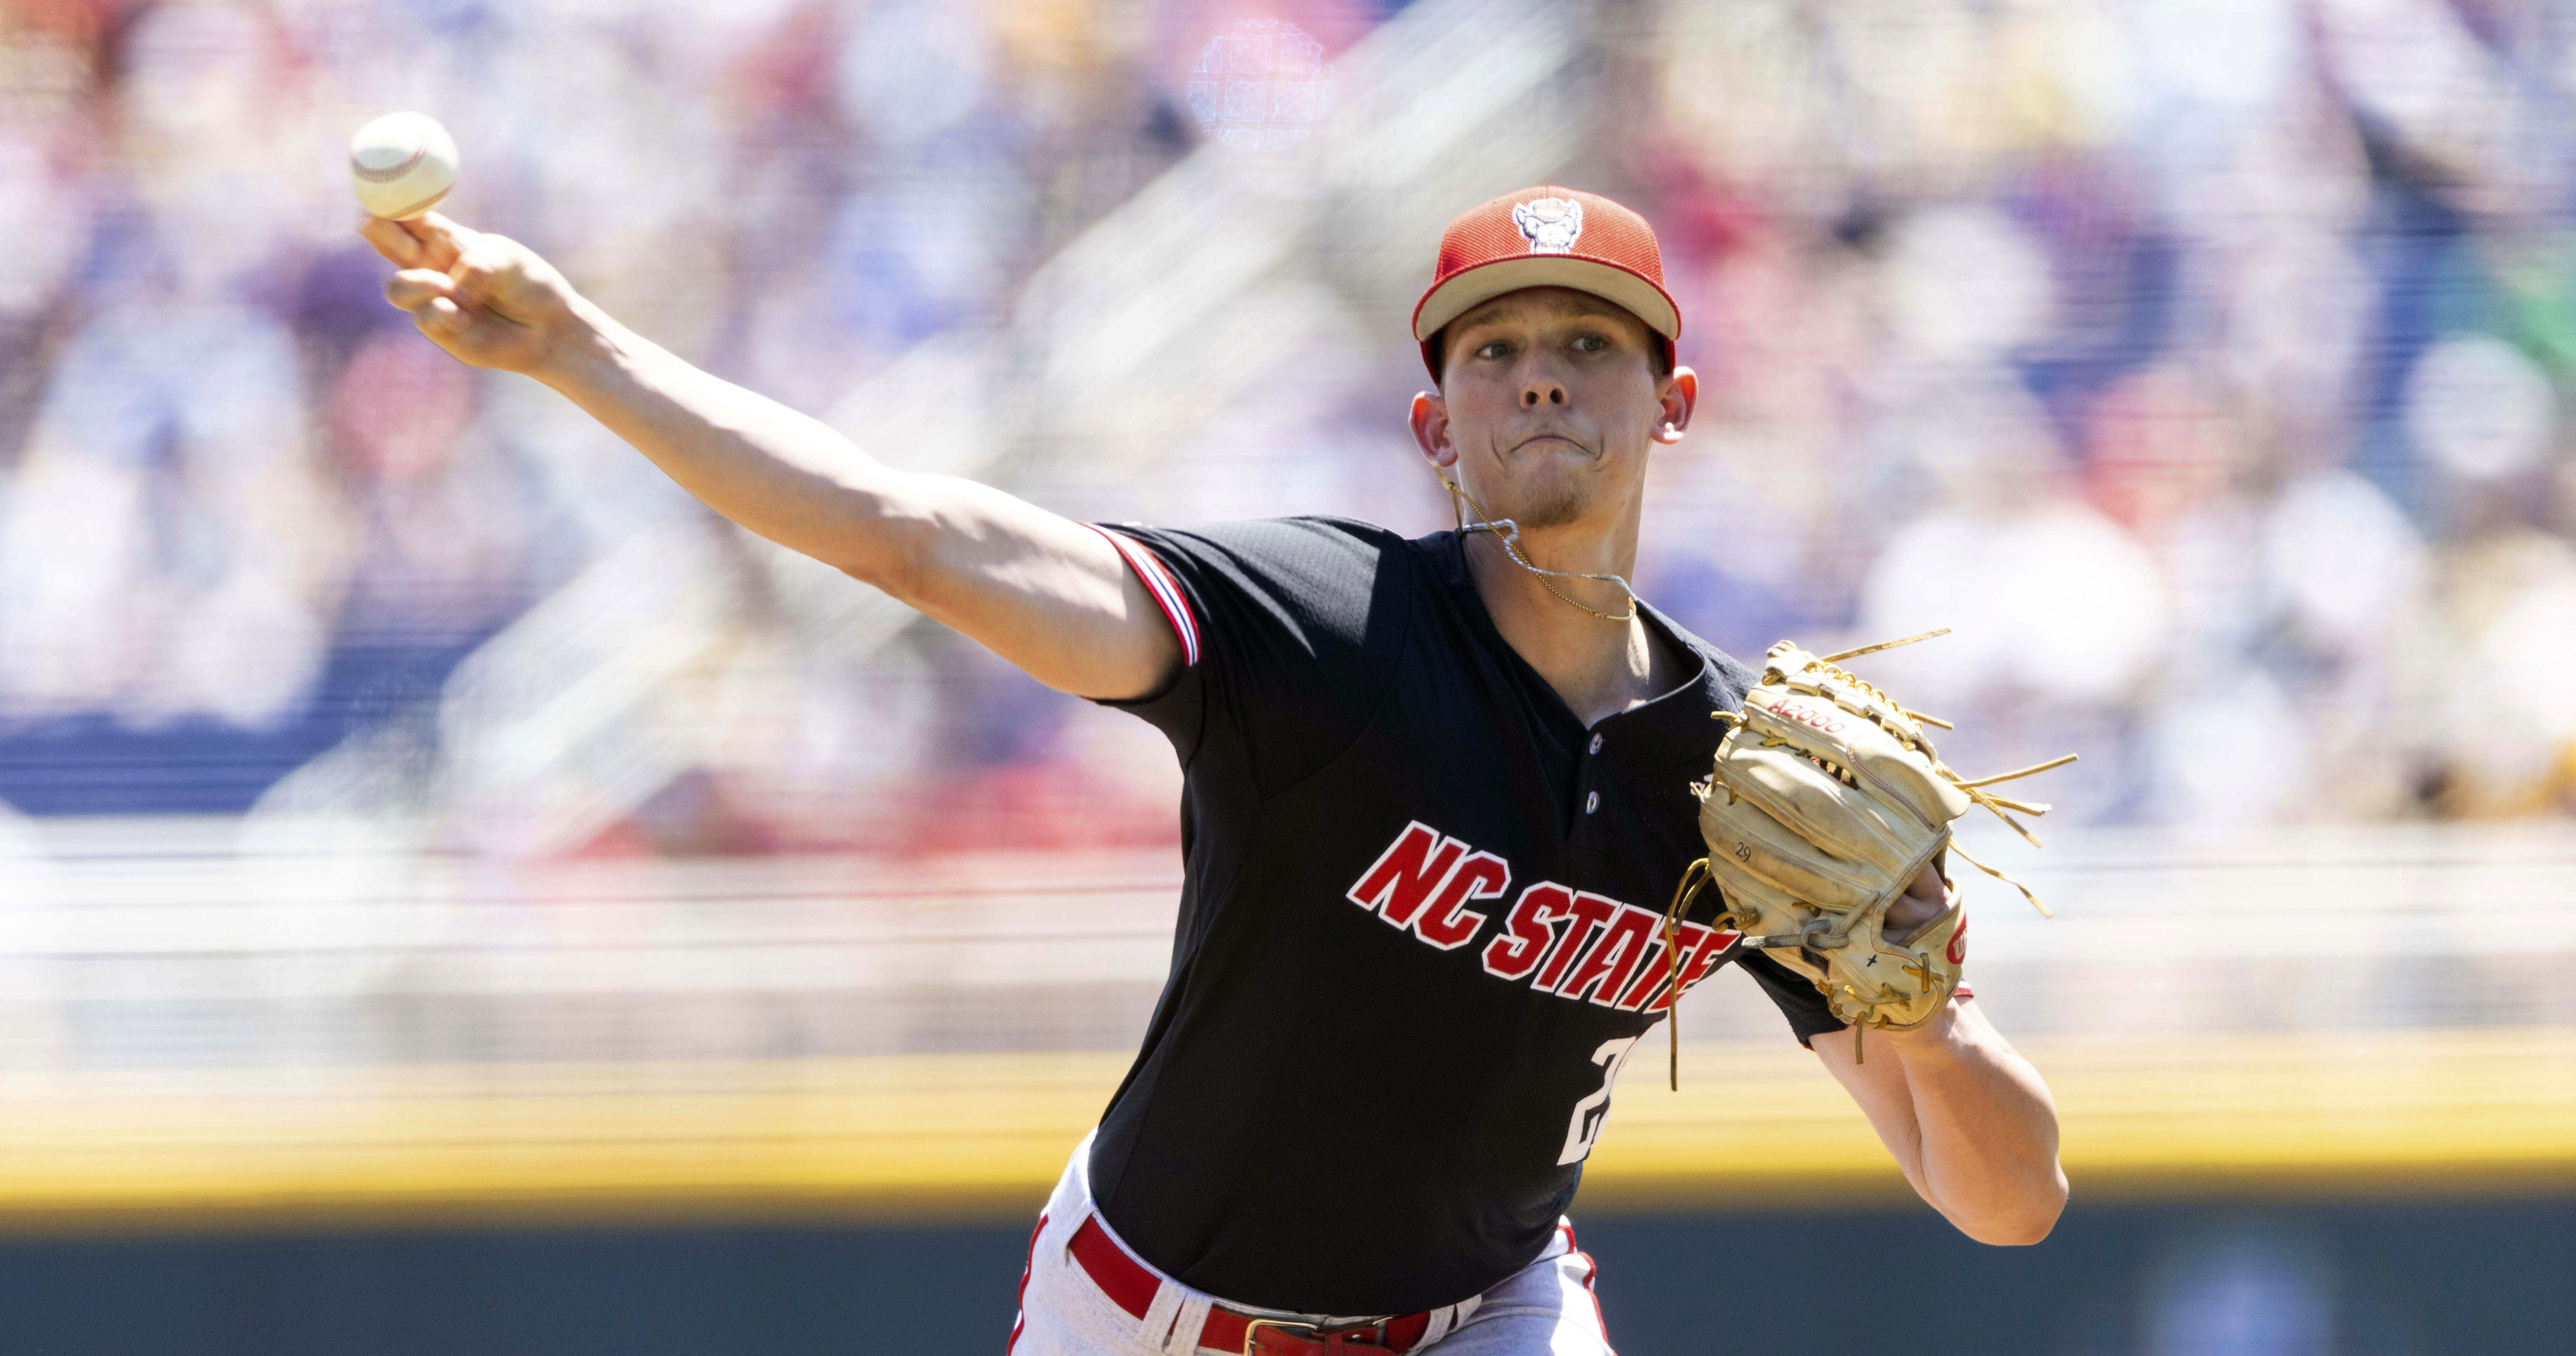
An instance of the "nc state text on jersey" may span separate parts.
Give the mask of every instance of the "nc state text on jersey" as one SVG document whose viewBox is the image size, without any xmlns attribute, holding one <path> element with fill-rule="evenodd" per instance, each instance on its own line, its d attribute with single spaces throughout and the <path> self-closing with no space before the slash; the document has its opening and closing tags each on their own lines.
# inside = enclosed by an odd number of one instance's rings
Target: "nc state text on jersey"
<svg viewBox="0 0 2576 1356">
<path fill-rule="evenodd" d="M 1526 886 L 1479 954 L 1484 971 L 1505 981 L 1527 981 L 1535 991 L 1621 1010 L 1662 1012 L 1672 1005 L 1674 964 L 1666 949 L 1660 913 L 1551 881 Z M 1424 944 L 1452 951 L 1473 941 L 1491 915 L 1470 905 L 1504 898 L 1513 880 L 1509 863 L 1502 858 L 1415 820 L 1406 826 L 1346 893 L 1347 899 Z M 1684 922 L 1676 928 L 1683 991 L 1705 979 L 1739 934 Z"/>
</svg>

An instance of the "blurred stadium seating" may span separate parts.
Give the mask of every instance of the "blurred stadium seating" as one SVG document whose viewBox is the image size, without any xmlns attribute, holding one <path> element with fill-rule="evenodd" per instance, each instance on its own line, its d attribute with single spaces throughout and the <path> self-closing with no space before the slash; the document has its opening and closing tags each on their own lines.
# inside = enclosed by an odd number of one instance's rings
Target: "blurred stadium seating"
<svg viewBox="0 0 2576 1356">
<path fill-rule="evenodd" d="M 1957 628 L 1870 671 L 1964 728 L 1944 749 L 1977 770 L 2075 749 L 2046 853 L 1997 847 L 2058 909 L 2045 924 L 1999 889 L 1978 895 L 1980 998 L 2055 1080 L 2079 1199 L 2202 1212 L 2247 1201 L 2444 1198 L 2473 1236 L 2485 1201 L 2565 1201 L 2576 1182 L 2576 806 L 2575 19 L 2537 0 L 1729 0 L 983 0 L 745 0 L 624 8 L 542 0 L 15 1 L 0 9 L 0 1223 L 34 1239 L 117 1219 L 147 1230 L 580 1217 L 984 1221 L 1023 1213 L 1116 1080 L 1166 964 L 1178 838 L 1169 751 L 1140 724 L 1050 693 L 856 584 L 712 520 L 612 438 L 533 385 L 448 364 L 383 304 L 337 170 L 347 131 L 392 107 L 433 111 L 465 146 L 458 217 L 530 241 L 612 309 L 688 358 L 823 416 L 889 462 L 984 477 L 1075 516 L 1174 523 L 1285 512 L 1343 512 L 1422 532 L 1446 523 L 1399 418 L 1422 377 L 1403 326 L 1441 222 L 1467 202 L 1540 180 L 1611 192 L 1657 223 L 1706 393 L 1690 440 L 1659 456 L 1640 591 L 1734 653 Z M 1601 1213 L 1888 1206 L 1903 1191 L 1862 1125 L 1746 995 L 1716 986 L 1684 1011 L 1681 1094 L 1637 1060 L 1587 1191 Z M 2361 1340 L 2368 1266 L 2325 1285 L 2314 1238 L 2212 1226 L 2201 1252 L 2119 1254 L 2139 1326 L 2031 1351 L 2456 1350 L 2434 1336 Z M 2279 1340 L 2225 1345 L 2194 1326 L 2197 1265 L 2242 1278 Z M 2576 1305 L 2565 1279 L 2520 1311 L 2561 1334 Z M 2565 1207 L 2527 1236 L 2568 1257 Z"/>
</svg>

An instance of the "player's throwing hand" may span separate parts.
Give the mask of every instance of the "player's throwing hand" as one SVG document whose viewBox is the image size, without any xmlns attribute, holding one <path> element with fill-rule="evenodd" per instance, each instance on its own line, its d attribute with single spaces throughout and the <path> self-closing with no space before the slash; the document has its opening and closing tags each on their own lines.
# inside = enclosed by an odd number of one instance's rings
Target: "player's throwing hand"
<svg viewBox="0 0 2576 1356">
<path fill-rule="evenodd" d="M 456 358 L 474 366 L 536 375 L 556 350 L 558 340 L 575 328 L 569 323 L 582 300 L 556 270 L 533 251 L 508 237 L 471 230 L 433 212 L 405 222 L 370 217 L 359 233 L 399 270 L 387 284 L 387 296 L 392 305 L 411 313 L 420 331 Z"/>
</svg>

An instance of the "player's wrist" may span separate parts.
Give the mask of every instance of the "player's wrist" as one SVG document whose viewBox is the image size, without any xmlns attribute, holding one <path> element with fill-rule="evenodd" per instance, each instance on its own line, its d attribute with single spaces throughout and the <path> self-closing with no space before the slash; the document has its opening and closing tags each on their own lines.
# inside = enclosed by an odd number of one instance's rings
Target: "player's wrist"
<svg viewBox="0 0 2576 1356">
<path fill-rule="evenodd" d="M 628 332 L 606 312 L 566 286 L 562 306 L 543 329 L 536 359 L 523 373 L 568 396 L 599 388 L 628 366 L 631 347 Z"/>
<path fill-rule="evenodd" d="M 1866 1039 L 1872 1043 L 1883 1041 L 1909 1055 L 1918 1053 L 1933 1055 L 1958 1048 L 1964 1038 L 1959 1026 L 1959 1000 L 1955 994 L 1926 1020 L 1908 1027 L 1875 1029 L 1867 1033 Z"/>
</svg>

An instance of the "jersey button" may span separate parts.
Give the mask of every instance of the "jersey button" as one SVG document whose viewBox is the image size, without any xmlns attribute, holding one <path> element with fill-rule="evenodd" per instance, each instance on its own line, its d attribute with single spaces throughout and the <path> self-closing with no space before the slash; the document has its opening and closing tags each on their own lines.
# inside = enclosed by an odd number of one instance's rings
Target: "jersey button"
<svg viewBox="0 0 2576 1356">
<path fill-rule="evenodd" d="M 1601 752 L 1604 740 L 1602 735 L 1596 733 L 1592 738 L 1589 745 L 1589 752 L 1596 755 Z"/>
<path fill-rule="evenodd" d="M 1596 812 L 1601 798 L 1596 790 L 1587 795 L 1585 813 L 1590 814 Z"/>
</svg>

